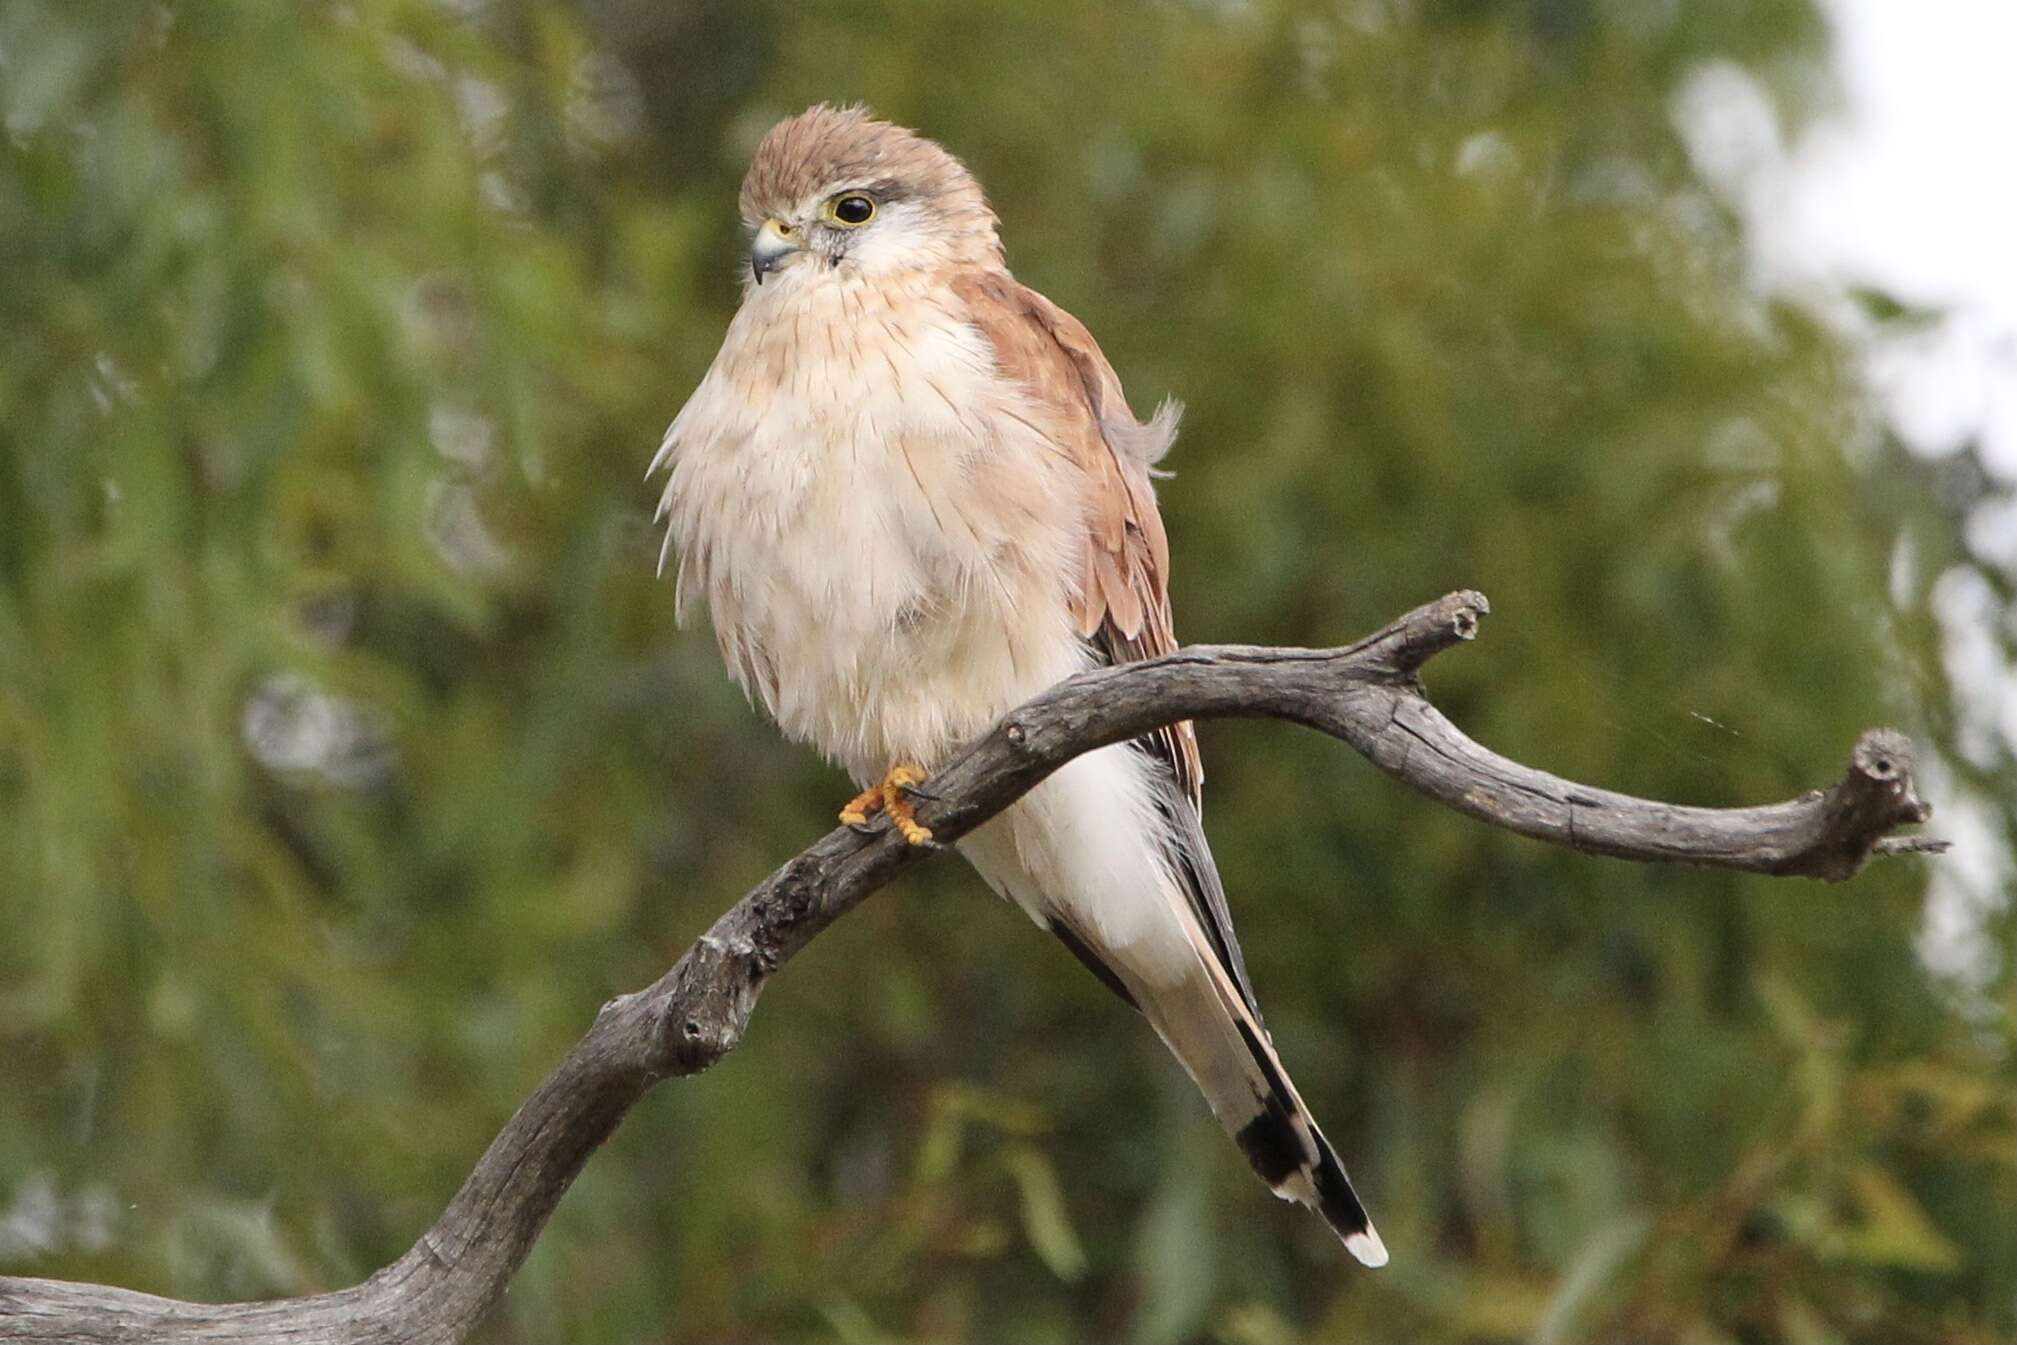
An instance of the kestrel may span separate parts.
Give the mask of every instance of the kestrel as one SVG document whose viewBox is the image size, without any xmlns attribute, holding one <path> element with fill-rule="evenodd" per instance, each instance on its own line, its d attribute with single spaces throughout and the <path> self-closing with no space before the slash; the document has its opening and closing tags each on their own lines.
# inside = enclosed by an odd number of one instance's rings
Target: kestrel
<svg viewBox="0 0 2017 1345">
<path fill-rule="evenodd" d="M 1142 423 L 1086 327 L 1007 271 L 995 216 L 966 166 L 936 143 L 856 109 L 819 105 L 771 129 L 741 185 L 740 211 L 754 238 L 742 300 L 710 369 L 672 423 L 652 465 L 670 472 L 659 510 L 679 566 L 677 606 L 704 596 L 729 674 L 795 739 L 812 744 L 864 788 L 841 818 L 859 826 L 878 810 L 914 844 L 929 841 L 908 800 L 928 769 L 1036 693 L 1086 668 L 1150 658 L 1176 648 L 1166 581 L 1170 557 L 1150 478 L 1178 428 L 1173 403 Z M 1201 823 L 1201 759 L 1192 725 L 1079 756 L 959 845 L 967 861 L 1147 1019 L 1202 1090 L 1213 1111 L 1275 1193 L 1316 1209 L 1367 1266 L 1388 1258 L 1334 1151 L 1292 1085 L 1264 1028 Z"/>
</svg>

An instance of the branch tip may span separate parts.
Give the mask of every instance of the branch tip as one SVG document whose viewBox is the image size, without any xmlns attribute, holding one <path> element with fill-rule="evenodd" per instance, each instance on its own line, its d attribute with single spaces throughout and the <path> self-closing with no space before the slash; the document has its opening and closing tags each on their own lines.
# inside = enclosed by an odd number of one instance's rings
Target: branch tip
<svg viewBox="0 0 2017 1345">
<path fill-rule="evenodd" d="M 1852 752 L 1849 774 L 1842 787 L 1845 792 L 1857 787 L 1874 792 L 1884 805 L 1880 815 L 1889 826 L 1924 822 L 1932 816 L 1931 806 L 1917 796 L 1913 774 L 1915 755 L 1910 739 L 1897 729 L 1886 727 L 1869 730 L 1860 735 Z"/>
<path fill-rule="evenodd" d="M 1373 645 L 1390 640 L 1394 643 L 1392 662 L 1397 671 L 1411 675 L 1432 657 L 1458 644 L 1475 640 L 1483 617 L 1490 612 L 1489 603 L 1483 594 L 1473 590 L 1459 590 L 1451 593 L 1404 616 L 1366 644 Z"/>
<path fill-rule="evenodd" d="M 1873 854 L 1885 856 L 1910 855 L 1916 854 L 1931 855 L 1947 853 L 1952 847 L 1952 842 L 1948 839 L 1919 836 L 1888 836 L 1878 840 L 1873 848 Z"/>
</svg>

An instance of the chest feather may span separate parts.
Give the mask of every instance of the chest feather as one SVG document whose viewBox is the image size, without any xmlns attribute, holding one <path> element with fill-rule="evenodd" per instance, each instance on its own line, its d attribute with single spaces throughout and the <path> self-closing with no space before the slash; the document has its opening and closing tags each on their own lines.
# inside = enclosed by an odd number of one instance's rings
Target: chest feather
<svg viewBox="0 0 2017 1345">
<path fill-rule="evenodd" d="M 719 356 L 667 435 L 672 470 L 663 505 L 680 565 L 680 603 L 704 598 L 730 673 L 795 737 L 812 742 L 860 776 L 879 775 L 892 759 L 934 757 L 1076 666 L 1080 657 L 1068 614 L 1081 533 L 1077 468 L 1038 431 L 1039 417 L 997 373 L 986 341 L 923 285 L 882 284 L 875 292 L 837 282 L 776 298 L 755 291 L 737 314 Z"/>
</svg>

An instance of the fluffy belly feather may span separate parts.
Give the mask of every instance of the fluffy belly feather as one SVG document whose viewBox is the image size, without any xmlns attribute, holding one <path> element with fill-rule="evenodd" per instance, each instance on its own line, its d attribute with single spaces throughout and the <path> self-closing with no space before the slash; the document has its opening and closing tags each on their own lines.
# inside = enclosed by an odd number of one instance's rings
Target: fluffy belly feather
<svg viewBox="0 0 2017 1345">
<path fill-rule="evenodd" d="M 1011 709 L 1091 662 L 1072 615 L 1084 525 L 1077 468 L 1035 429 L 1030 409 L 994 372 L 992 354 L 968 327 L 907 298 L 901 286 L 845 297 L 834 311 L 768 315 L 758 294 L 740 310 L 721 354 L 667 436 L 673 471 L 664 502 L 680 552 L 682 600 L 704 595 L 729 670 L 793 738 L 813 745 L 865 786 L 901 760 L 932 768 Z M 1043 923 L 1059 912 L 1085 929 L 1143 984 L 1194 973 L 1197 955 L 1170 914 L 1175 896 L 1141 761 L 1119 746 L 1075 760 L 961 845 L 988 883 Z M 880 343 L 882 359 L 854 358 L 845 342 L 823 360 L 801 361 L 788 346 L 798 332 L 850 329 L 872 319 L 895 324 L 905 339 Z M 839 369 L 860 375 L 844 381 L 812 373 Z"/>
<path fill-rule="evenodd" d="M 1073 467 L 1037 434 L 977 333 L 897 285 L 858 295 L 837 286 L 832 310 L 770 321 L 756 296 L 739 311 L 720 356 L 667 436 L 673 471 L 664 502 L 680 552 L 682 596 L 704 595 L 729 669 L 790 736 L 813 745 L 865 783 L 898 759 L 933 764 L 1018 703 L 1083 666 L 1085 656 L 1069 616 L 1081 519 Z M 850 334 L 875 321 L 904 334 L 902 341 L 879 341 L 874 359 L 855 350 Z M 796 333 L 811 331 L 829 348 L 820 360 L 797 359 Z"/>
<path fill-rule="evenodd" d="M 774 568 L 768 592 L 744 610 L 743 639 L 761 648 L 764 677 L 760 693 L 783 731 L 812 744 L 865 785 L 897 761 L 916 761 L 930 768 L 1016 705 L 1084 666 L 1083 651 L 1064 622 L 1018 623 L 996 600 L 956 602 L 930 587 L 920 587 L 896 614 L 868 597 L 874 581 L 849 589 L 861 561 L 807 557 Z M 825 550 L 825 557 L 863 554 Z"/>
</svg>

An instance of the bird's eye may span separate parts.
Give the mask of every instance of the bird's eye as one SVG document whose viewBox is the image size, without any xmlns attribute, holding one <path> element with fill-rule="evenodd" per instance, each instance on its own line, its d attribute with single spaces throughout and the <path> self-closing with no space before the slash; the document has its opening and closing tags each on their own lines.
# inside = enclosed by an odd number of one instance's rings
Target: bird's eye
<svg viewBox="0 0 2017 1345">
<path fill-rule="evenodd" d="M 876 206 L 872 197 L 862 193 L 847 193 L 834 198 L 828 209 L 828 214 L 834 222 L 849 227 L 858 227 L 870 221 L 876 213 Z"/>
</svg>

